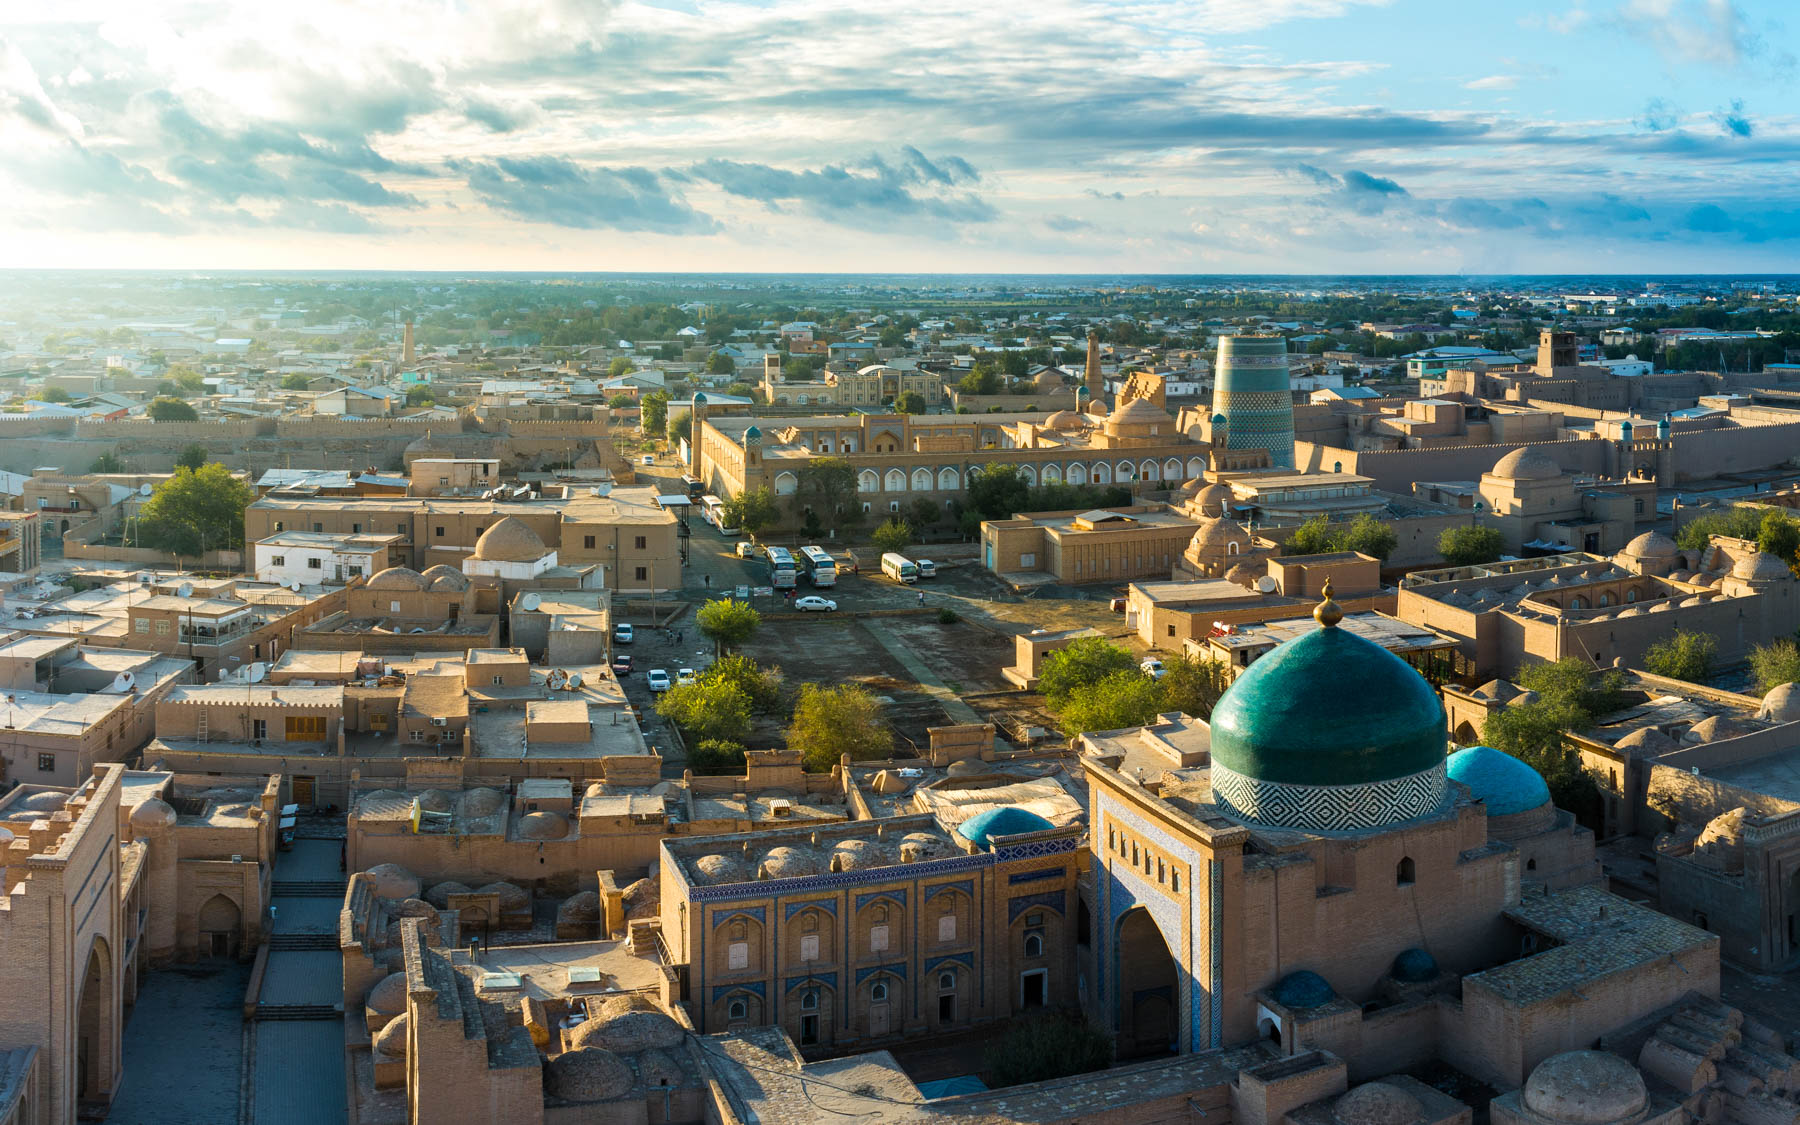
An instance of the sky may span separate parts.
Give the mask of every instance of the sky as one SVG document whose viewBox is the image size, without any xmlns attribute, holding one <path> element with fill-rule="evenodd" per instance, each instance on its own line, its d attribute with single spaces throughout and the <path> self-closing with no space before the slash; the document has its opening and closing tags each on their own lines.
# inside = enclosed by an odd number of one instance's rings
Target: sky
<svg viewBox="0 0 1800 1125">
<path fill-rule="evenodd" d="M 1800 7 L 1789 0 L 989 0 L 661 0 L 14 0 L 0 5 L 0 268 L 934 272 L 1331 273 L 1790 272 L 1800 260 Z"/>
</svg>

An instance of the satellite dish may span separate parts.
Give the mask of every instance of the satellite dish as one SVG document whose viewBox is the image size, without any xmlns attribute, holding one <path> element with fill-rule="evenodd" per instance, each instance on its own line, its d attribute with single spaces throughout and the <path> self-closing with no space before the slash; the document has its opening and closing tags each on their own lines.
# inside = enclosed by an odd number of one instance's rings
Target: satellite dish
<svg viewBox="0 0 1800 1125">
<path fill-rule="evenodd" d="M 560 669 L 553 669 L 547 677 L 547 687 L 551 690 L 560 690 L 562 686 L 567 680 L 567 673 Z"/>
<path fill-rule="evenodd" d="M 147 482 L 139 486 L 138 491 L 141 496 L 148 497 L 152 495 L 154 490 L 152 485 Z"/>
<path fill-rule="evenodd" d="M 293 592 L 299 592 L 301 588 L 301 584 L 299 580 L 295 579 L 290 579 L 286 585 L 286 588 Z"/>
<path fill-rule="evenodd" d="M 541 596 L 534 592 L 524 594 L 521 603 L 521 608 L 526 611 L 535 611 L 541 604 Z"/>
<path fill-rule="evenodd" d="M 248 682 L 253 683 L 263 682 L 267 674 L 268 666 L 265 662 L 255 662 L 248 666 Z"/>
<path fill-rule="evenodd" d="M 103 692 L 105 694 L 128 694 L 132 692 L 135 682 L 133 673 L 129 671 L 124 671 L 115 676 L 113 680 Z"/>
<path fill-rule="evenodd" d="M 567 689 L 572 691 L 578 689 L 583 682 L 581 673 L 578 671 L 570 673 L 567 682 Z"/>
<path fill-rule="evenodd" d="M 178 586 L 177 591 L 178 596 L 185 598 L 192 596 L 193 592 L 193 587 L 191 583 L 183 582 Z"/>
<path fill-rule="evenodd" d="M 1274 592 L 1277 588 L 1277 582 L 1272 576 L 1264 575 L 1256 580 L 1255 585 L 1257 590 L 1265 594 Z"/>
</svg>

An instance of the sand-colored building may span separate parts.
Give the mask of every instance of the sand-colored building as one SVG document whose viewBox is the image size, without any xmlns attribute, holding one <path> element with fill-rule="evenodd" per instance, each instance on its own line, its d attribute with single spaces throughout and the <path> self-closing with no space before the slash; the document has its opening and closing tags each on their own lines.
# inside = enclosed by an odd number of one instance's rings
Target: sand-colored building
<svg viewBox="0 0 1800 1125">
<path fill-rule="evenodd" d="M 90 647 L 75 640 L 25 635 L 0 644 L 0 712 L 9 734 L 6 746 L 0 750 L 0 782 L 73 787 L 99 763 L 121 761 L 153 737 L 155 705 L 178 685 L 193 681 L 193 665 L 185 659 L 128 649 Z"/>
</svg>

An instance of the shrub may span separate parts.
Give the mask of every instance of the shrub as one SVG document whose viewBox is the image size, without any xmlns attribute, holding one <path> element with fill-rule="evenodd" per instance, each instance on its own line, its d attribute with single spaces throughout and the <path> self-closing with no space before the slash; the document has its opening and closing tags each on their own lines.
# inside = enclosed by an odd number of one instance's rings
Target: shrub
<svg viewBox="0 0 1800 1125">
<path fill-rule="evenodd" d="M 1109 1036 L 1092 1027 L 1080 1018 L 1046 1014 L 1013 1023 L 985 1052 L 984 1062 L 990 1086 L 1003 1087 L 1032 1083 L 1104 1069 L 1112 1062 L 1112 1043 Z"/>
<path fill-rule="evenodd" d="M 710 739 L 701 741 L 689 749 L 688 766 L 696 775 L 742 775 L 745 769 L 745 747 L 737 741 Z"/>
<path fill-rule="evenodd" d="M 1717 640 L 1712 634 L 1677 630 L 1674 634 L 1650 646 L 1645 655 L 1645 668 L 1655 674 L 1698 683 L 1708 678 L 1712 672 L 1717 649 Z"/>
<path fill-rule="evenodd" d="M 960 620 L 959 616 L 954 610 L 947 608 L 940 608 L 937 612 L 937 620 L 939 624 L 948 625 L 955 624 Z"/>
<path fill-rule="evenodd" d="M 1778 640 L 1766 645 L 1754 647 L 1749 655 L 1749 663 L 1756 680 L 1758 693 L 1763 694 L 1784 683 L 1800 682 L 1800 647 L 1794 640 Z"/>
<path fill-rule="evenodd" d="M 1453 566 L 1465 566 L 1491 562 L 1498 560 L 1504 548 L 1504 538 L 1497 528 L 1482 525 L 1448 528 L 1441 533 L 1437 548 L 1447 564 Z"/>
<path fill-rule="evenodd" d="M 815 772 L 828 772 L 846 754 L 854 761 L 887 758 L 893 751 L 893 733 L 882 719 L 879 704 L 871 693 L 858 685 L 846 684 L 830 687 L 809 683 L 801 686 L 787 735 L 789 747 L 802 751 L 805 768 Z"/>
<path fill-rule="evenodd" d="M 1048 654 L 1040 667 L 1039 689 L 1053 709 L 1060 709 L 1072 693 L 1079 688 L 1097 683 L 1115 672 L 1123 670 L 1136 671 L 1136 662 L 1127 650 L 1102 638 L 1090 636 L 1077 639 L 1064 648 Z"/>
</svg>

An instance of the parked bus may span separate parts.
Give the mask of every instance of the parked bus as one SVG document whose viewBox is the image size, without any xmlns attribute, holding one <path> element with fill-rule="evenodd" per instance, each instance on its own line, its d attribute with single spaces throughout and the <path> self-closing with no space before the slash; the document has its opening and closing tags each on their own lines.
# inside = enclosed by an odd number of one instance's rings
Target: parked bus
<svg viewBox="0 0 1800 1125">
<path fill-rule="evenodd" d="M 806 546 L 800 552 L 802 565 L 812 586 L 821 588 L 835 586 L 837 571 L 836 563 L 831 555 L 818 546 Z"/>
<path fill-rule="evenodd" d="M 727 536 L 739 534 L 739 527 L 727 526 L 724 503 L 718 496 L 708 494 L 702 498 L 701 505 L 704 519 L 722 534 Z"/>
<path fill-rule="evenodd" d="M 882 556 L 881 564 L 884 575 L 897 582 L 908 584 L 916 583 L 918 576 L 918 568 L 912 561 L 897 553 L 888 552 Z"/>
<path fill-rule="evenodd" d="M 698 478 L 691 475 L 683 475 L 682 482 L 690 500 L 700 500 L 705 493 L 705 484 Z"/>
<path fill-rule="evenodd" d="M 792 553 L 784 547 L 769 546 L 766 552 L 770 570 L 771 586 L 777 589 L 790 589 L 796 586 L 797 569 Z"/>
</svg>

